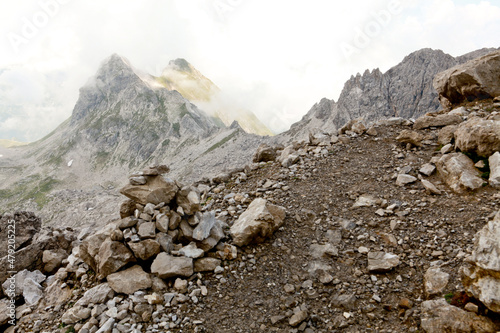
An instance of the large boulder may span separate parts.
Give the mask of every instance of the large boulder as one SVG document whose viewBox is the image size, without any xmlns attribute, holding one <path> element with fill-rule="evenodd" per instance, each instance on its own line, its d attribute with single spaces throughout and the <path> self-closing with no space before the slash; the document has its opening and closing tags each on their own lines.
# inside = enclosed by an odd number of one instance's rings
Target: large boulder
<svg viewBox="0 0 500 333">
<path fill-rule="evenodd" d="M 253 162 L 258 163 L 258 162 L 262 162 L 275 161 L 277 156 L 276 150 L 268 145 L 264 143 L 257 148 L 257 149 L 253 157 Z"/>
<path fill-rule="evenodd" d="M 151 288 L 152 284 L 152 280 L 149 274 L 145 272 L 138 264 L 132 267 L 122 271 L 111 274 L 107 276 L 107 280 L 110 287 L 117 293 L 121 293 L 130 295 L 134 293 L 139 290 Z"/>
<path fill-rule="evenodd" d="M 421 306 L 421 326 L 424 331 L 428 333 L 492 333 L 497 331 L 493 322 L 488 318 L 479 316 L 471 312 L 468 312 L 449 304 L 443 299 L 424 301 Z"/>
<path fill-rule="evenodd" d="M 439 173 L 448 186 L 454 191 L 458 193 L 462 193 L 466 190 L 475 190 L 483 186 L 485 182 L 479 175 L 479 171 L 475 167 L 473 161 L 465 155 L 461 153 L 453 153 L 449 154 L 443 155 L 437 163 L 437 168 Z"/>
<path fill-rule="evenodd" d="M 486 158 L 498 151 L 500 151 L 500 120 L 487 120 L 480 118 L 473 118 L 461 124 L 455 132 L 455 147 L 459 149 L 463 152 L 470 152 Z"/>
<path fill-rule="evenodd" d="M 233 225 L 230 230 L 235 245 L 242 246 L 252 243 L 257 243 L 262 241 L 273 234 L 275 230 L 279 228 L 283 224 L 286 213 L 285 208 L 268 203 L 265 199 L 257 198 L 250 204 L 248 208 Z"/>
<path fill-rule="evenodd" d="M 156 205 L 162 202 L 169 203 L 176 195 L 179 189 L 174 180 L 160 176 L 145 176 L 147 182 L 143 185 L 134 185 L 128 184 L 120 190 L 120 193 L 137 202 L 143 205 L 150 203 Z"/>
<path fill-rule="evenodd" d="M 491 221 L 478 232 L 475 237 L 475 241 L 472 254 L 468 260 L 468 264 L 462 268 L 463 277 L 462 281 L 466 290 L 491 310 L 500 313 L 500 218 L 500 210 L 492 222 Z"/>
<path fill-rule="evenodd" d="M 493 98 L 500 95 L 500 51 L 495 51 L 484 56 L 469 61 L 465 63 L 451 68 L 436 75 L 433 82 L 434 87 L 439 95 L 439 99 L 443 107 L 448 108 L 456 104 L 477 99 Z"/>
</svg>

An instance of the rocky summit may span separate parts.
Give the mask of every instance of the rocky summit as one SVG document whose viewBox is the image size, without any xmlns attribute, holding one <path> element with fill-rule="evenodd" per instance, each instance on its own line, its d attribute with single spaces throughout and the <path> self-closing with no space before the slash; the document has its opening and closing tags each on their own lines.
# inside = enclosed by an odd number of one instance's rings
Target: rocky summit
<svg viewBox="0 0 500 333">
<path fill-rule="evenodd" d="M 152 163 L 121 175 L 124 184 L 113 194 L 121 203 L 108 211 L 110 222 L 85 227 L 45 226 L 39 217 L 27 211 L 1 214 L 0 228 L 6 235 L 13 224 L 17 231 L 14 247 L 5 239 L 1 252 L 0 329 L 6 332 L 114 333 L 165 332 L 350 332 L 426 332 L 431 333 L 500 332 L 500 255 L 500 131 L 500 98 L 469 95 L 470 90 L 463 88 L 465 99 L 445 100 L 440 92 L 443 110 L 424 113 L 414 119 L 391 117 L 370 122 L 361 118 L 349 120 L 336 130 L 310 129 L 304 141 L 255 143 L 245 165 L 188 183 L 174 176 L 175 165 Z M 494 58 L 466 61 L 452 72 L 460 72 Z"/>
</svg>

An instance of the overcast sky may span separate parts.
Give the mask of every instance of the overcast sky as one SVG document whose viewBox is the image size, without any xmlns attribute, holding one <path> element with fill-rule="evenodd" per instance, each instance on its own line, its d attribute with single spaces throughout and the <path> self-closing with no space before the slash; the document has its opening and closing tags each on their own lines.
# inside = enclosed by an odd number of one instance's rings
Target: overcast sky
<svg viewBox="0 0 500 333">
<path fill-rule="evenodd" d="M 171 59 L 185 58 L 240 104 L 251 110 L 274 131 L 283 131 L 300 118 L 323 97 L 337 99 L 345 81 L 358 72 L 376 68 L 385 71 L 400 62 L 407 54 L 425 47 L 439 49 L 456 56 L 484 47 L 500 47 L 500 1 L 430 0 L 354 0 L 341 2 L 322 0 L 82 0 L 24 0 L 20 1 L 2 1 L 0 7 L 0 137 L 31 141 L 41 138 L 70 116 L 78 95 L 78 90 L 96 71 L 101 61 L 115 52 L 129 59 L 135 67 L 158 76 Z"/>
</svg>

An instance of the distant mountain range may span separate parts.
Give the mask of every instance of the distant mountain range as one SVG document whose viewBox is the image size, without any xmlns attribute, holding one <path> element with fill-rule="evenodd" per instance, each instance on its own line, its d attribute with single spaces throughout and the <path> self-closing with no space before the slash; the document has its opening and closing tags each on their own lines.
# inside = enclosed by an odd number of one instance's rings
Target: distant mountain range
<svg viewBox="0 0 500 333">
<path fill-rule="evenodd" d="M 439 107 L 437 95 L 432 86 L 432 80 L 437 73 L 453 66 L 489 52 L 494 49 L 483 49 L 455 58 L 438 50 L 424 49 L 410 54 L 399 64 L 382 74 L 378 69 L 354 76 L 346 82 L 338 102 L 325 98 L 313 106 L 309 112 L 287 132 L 272 137 L 247 133 L 251 130 L 263 134 L 270 133 L 249 111 L 233 112 L 222 103 L 216 103 L 220 90 L 184 59 L 172 60 L 159 78 L 137 70 L 124 58 L 115 54 L 103 61 L 96 73 L 82 88 L 71 117 L 43 139 L 25 146 L 6 149 L 0 147 L 0 211 L 16 208 L 38 210 L 46 220 L 71 219 L 83 207 L 97 207 L 94 214 L 108 210 L 117 203 L 116 187 L 121 186 L 129 173 L 152 164 L 168 164 L 171 168 L 170 176 L 187 182 L 214 176 L 225 170 L 251 163 L 251 157 L 260 143 L 277 144 L 306 139 L 310 130 L 318 128 L 327 132 L 333 132 L 351 119 L 362 118 L 368 123 L 390 117 L 416 118 L 425 113 L 436 111 Z M 60 209 L 62 200 L 71 209 Z M 96 218 L 90 214 L 89 219 Z"/>
<path fill-rule="evenodd" d="M 432 85 L 433 78 L 438 73 L 459 64 L 496 50 L 494 48 L 478 50 L 456 58 L 439 50 L 435 50 L 427 48 L 416 51 L 405 57 L 402 62 L 393 67 L 384 73 L 377 69 L 352 76 L 345 84 L 338 101 L 325 98 L 313 106 L 305 116 L 298 122 L 292 125 L 290 129 L 284 136 L 288 138 L 306 138 L 310 129 L 318 128 L 331 133 L 350 120 L 361 118 L 368 123 L 389 117 L 416 118 L 428 112 L 437 111 L 440 107 L 437 94 Z"/>
</svg>

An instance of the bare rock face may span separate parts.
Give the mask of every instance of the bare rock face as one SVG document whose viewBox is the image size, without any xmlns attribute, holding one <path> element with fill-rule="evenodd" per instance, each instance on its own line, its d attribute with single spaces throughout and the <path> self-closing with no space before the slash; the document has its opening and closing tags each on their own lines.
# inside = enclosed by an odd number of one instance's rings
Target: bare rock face
<svg viewBox="0 0 500 333">
<path fill-rule="evenodd" d="M 472 160 L 462 153 L 454 153 L 448 154 L 442 156 L 436 165 L 439 173 L 448 186 L 454 191 L 458 193 L 462 193 L 466 190 L 475 190 L 483 186 L 484 180 L 479 177 L 479 171 L 475 168 Z"/>
<path fill-rule="evenodd" d="M 147 176 L 147 183 L 144 185 L 127 185 L 120 190 L 120 193 L 137 202 L 143 205 L 150 203 L 157 205 L 162 202 L 169 203 L 176 195 L 179 189 L 177 185 L 173 180 L 159 176 Z"/>
<path fill-rule="evenodd" d="M 139 290 L 151 288 L 152 284 L 152 280 L 149 274 L 145 272 L 138 264 L 130 268 L 116 273 L 110 274 L 107 278 L 108 283 L 111 288 L 117 293 L 121 293 L 130 295 L 134 293 Z"/>
<path fill-rule="evenodd" d="M 456 104 L 477 99 L 493 98 L 500 95 L 500 51 L 496 51 L 451 68 L 436 75 L 433 84 L 439 95 L 439 99 L 443 107 L 448 108 Z"/>
<path fill-rule="evenodd" d="M 265 199 L 259 198 L 253 201 L 246 210 L 233 225 L 230 230 L 235 245 L 242 246 L 252 243 L 256 243 L 261 242 L 272 234 L 283 224 L 286 213 L 285 208 L 270 204 Z"/>
<path fill-rule="evenodd" d="M 273 161 L 277 158 L 276 150 L 268 145 L 264 143 L 257 148 L 257 149 L 253 157 L 253 162 L 257 163 L 260 162 L 264 162 Z"/>
<path fill-rule="evenodd" d="M 500 150 L 500 120 L 487 120 L 480 118 L 473 118 L 459 126 L 455 133 L 455 147 L 464 152 L 476 153 L 479 156 L 488 157 Z"/>
<path fill-rule="evenodd" d="M 470 256 L 469 265 L 463 267 L 462 271 L 463 275 L 462 281 L 466 291 L 470 293 L 482 302 L 486 307 L 495 312 L 500 312 L 500 300 L 498 296 L 500 292 L 500 211 L 496 216 L 493 221 L 491 221 L 476 234 L 475 239 L 476 239 L 471 257 Z"/>
<path fill-rule="evenodd" d="M 422 317 L 421 322 L 421 327 L 428 333 L 439 333 L 443 332 L 454 333 L 462 333 L 467 332 L 474 333 L 489 333 L 496 332 L 496 327 L 490 319 L 485 317 L 481 317 L 471 312 L 465 311 L 457 307 L 450 305 L 443 299 L 424 301 L 421 306 Z"/>
</svg>

